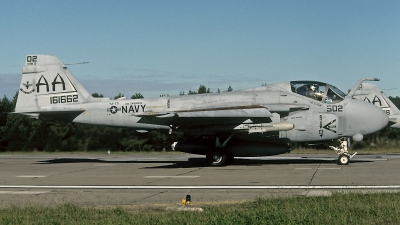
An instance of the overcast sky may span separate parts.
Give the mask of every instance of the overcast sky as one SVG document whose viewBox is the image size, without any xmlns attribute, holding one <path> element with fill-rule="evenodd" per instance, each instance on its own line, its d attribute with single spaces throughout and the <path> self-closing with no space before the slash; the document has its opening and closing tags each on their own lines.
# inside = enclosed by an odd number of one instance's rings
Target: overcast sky
<svg viewBox="0 0 400 225">
<path fill-rule="evenodd" d="M 172 0 L 118 1 L 46 1 L 2 0 L 0 8 L 0 95 L 11 98 L 19 88 L 22 68 L 27 54 L 48 54 L 56 56 L 66 63 L 88 61 L 90 64 L 72 65 L 68 67 L 90 92 L 97 92 L 109 97 L 122 93 L 128 96 L 140 92 L 146 97 L 156 97 L 162 94 L 177 95 L 182 91 L 196 90 L 203 84 L 213 92 L 226 90 L 230 84 L 234 90 L 293 80 L 315 80 L 330 83 L 347 92 L 361 77 L 377 77 L 382 79 L 377 83 L 389 96 L 400 96 L 400 9 L 400 1 L 355 1 L 303 0 L 285 1 L 281 0 L 219 1 L 176 1 Z"/>
</svg>

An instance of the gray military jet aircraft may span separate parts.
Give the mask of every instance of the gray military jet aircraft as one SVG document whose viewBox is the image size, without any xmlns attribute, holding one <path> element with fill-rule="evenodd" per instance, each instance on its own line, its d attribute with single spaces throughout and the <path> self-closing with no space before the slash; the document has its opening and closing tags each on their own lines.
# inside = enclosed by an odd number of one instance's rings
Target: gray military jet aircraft
<svg viewBox="0 0 400 225">
<path fill-rule="evenodd" d="M 378 107 L 360 100 L 350 98 L 333 85 L 315 81 L 294 81 L 229 92 L 181 96 L 165 96 L 160 98 L 138 99 L 130 99 L 122 98 L 114 100 L 107 98 L 93 98 L 62 62 L 57 57 L 46 55 L 27 55 L 15 111 L 14 112 L 36 118 L 59 119 L 79 123 L 125 127 L 130 127 L 139 131 L 157 129 L 166 129 L 170 131 L 182 131 L 191 135 L 187 140 L 176 142 L 172 146 L 179 151 L 205 155 L 210 165 L 221 166 L 231 162 L 235 156 L 268 156 L 290 152 L 290 142 L 318 142 L 350 137 L 358 141 L 363 135 L 375 132 L 387 126 L 389 120 L 387 114 Z M 339 157 L 338 164 L 347 164 L 352 156 L 347 152 L 347 145 L 336 148 Z M 357 88 L 362 80 L 356 84 Z"/>
</svg>

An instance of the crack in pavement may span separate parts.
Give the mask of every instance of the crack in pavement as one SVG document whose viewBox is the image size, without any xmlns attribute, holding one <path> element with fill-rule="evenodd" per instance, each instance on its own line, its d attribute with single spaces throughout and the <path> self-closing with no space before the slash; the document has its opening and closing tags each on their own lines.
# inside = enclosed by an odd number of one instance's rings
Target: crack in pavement
<svg viewBox="0 0 400 225">
<path fill-rule="evenodd" d="M 310 186 L 313 180 L 321 165 L 321 163 L 320 163 L 313 174 L 310 180 L 310 181 L 307 186 Z M 307 191 L 308 191 L 308 189 L 304 190 Z"/>
</svg>

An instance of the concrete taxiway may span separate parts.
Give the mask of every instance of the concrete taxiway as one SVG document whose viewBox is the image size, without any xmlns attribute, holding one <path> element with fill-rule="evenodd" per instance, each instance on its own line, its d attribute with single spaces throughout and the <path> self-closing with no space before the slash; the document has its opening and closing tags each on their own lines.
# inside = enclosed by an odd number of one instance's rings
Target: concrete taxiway
<svg viewBox="0 0 400 225">
<path fill-rule="evenodd" d="M 156 204 L 178 205 L 187 194 L 191 195 L 193 204 L 200 203 L 216 203 L 252 200 L 258 197 L 268 197 L 302 195 L 328 195 L 336 191 L 400 191 L 400 155 L 358 155 L 354 157 L 349 165 L 336 165 L 336 155 L 320 155 L 288 154 L 271 157 L 249 158 L 236 158 L 232 165 L 224 167 L 206 167 L 204 157 L 195 155 L 170 153 L 162 154 L 139 154 L 115 155 L 111 154 L 97 155 L 86 154 L 35 154 L 13 155 L 0 154 L 0 207 L 35 205 L 52 206 L 67 203 L 94 206 Z"/>
</svg>

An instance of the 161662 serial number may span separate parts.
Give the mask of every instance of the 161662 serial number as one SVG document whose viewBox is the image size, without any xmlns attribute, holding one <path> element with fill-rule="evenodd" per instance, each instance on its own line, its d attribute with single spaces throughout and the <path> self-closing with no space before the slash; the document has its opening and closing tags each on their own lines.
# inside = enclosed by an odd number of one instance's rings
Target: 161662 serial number
<svg viewBox="0 0 400 225">
<path fill-rule="evenodd" d="M 61 96 L 54 96 L 50 97 L 50 104 L 54 104 L 67 103 L 78 102 L 78 95 L 65 95 Z"/>
</svg>

